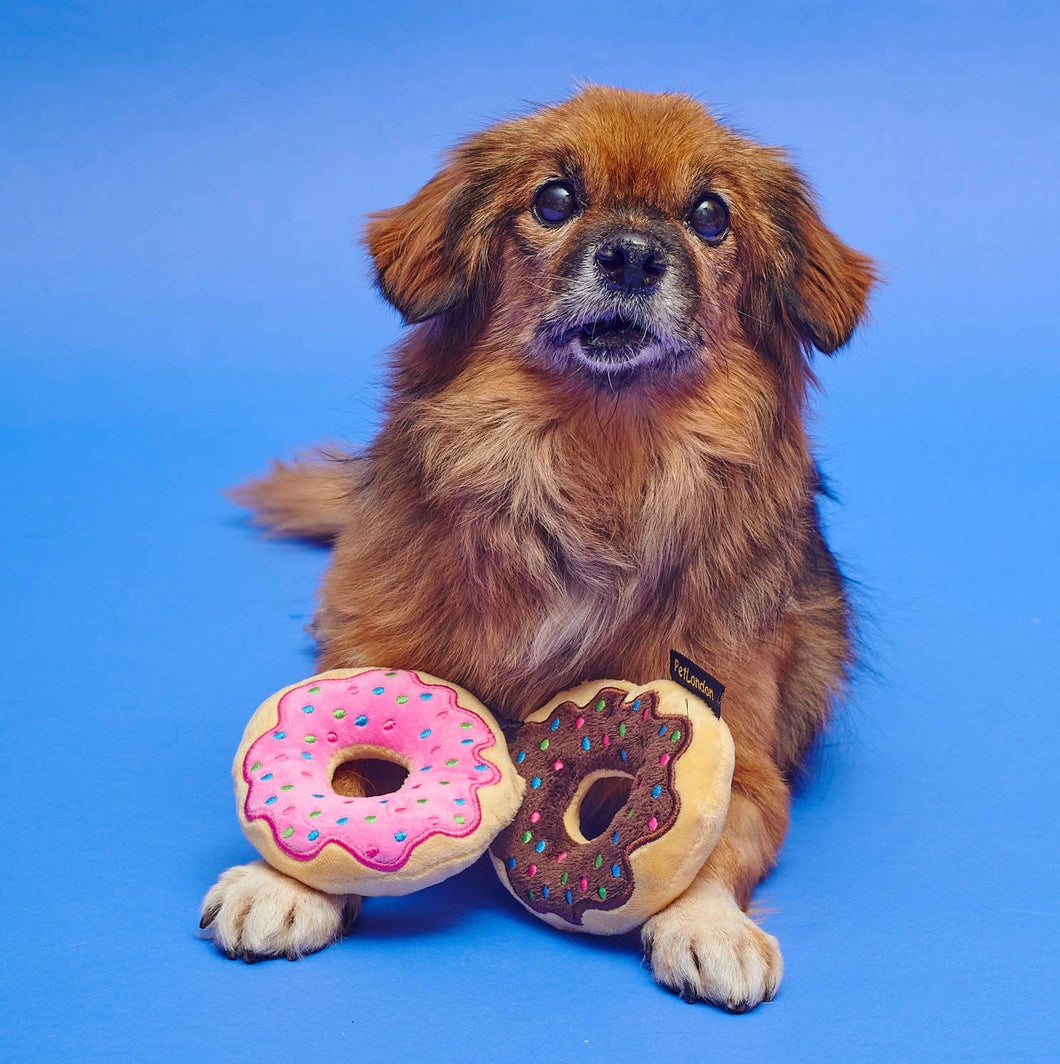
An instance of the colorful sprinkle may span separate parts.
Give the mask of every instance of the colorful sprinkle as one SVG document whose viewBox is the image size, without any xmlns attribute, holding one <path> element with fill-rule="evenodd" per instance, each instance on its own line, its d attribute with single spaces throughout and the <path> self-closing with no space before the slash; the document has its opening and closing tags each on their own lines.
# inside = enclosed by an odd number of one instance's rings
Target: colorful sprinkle
<svg viewBox="0 0 1060 1064">
<path fill-rule="evenodd" d="M 383 694 L 385 689 L 381 686 L 372 689 L 372 694 L 377 696 Z"/>
<path fill-rule="evenodd" d="M 540 820 L 541 816 L 540 811 L 535 811 L 530 814 L 529 819 L 531 823 L 536 823 Z"/>
<path fill-rule="evenodd" d="M 301 707 L 301 711 L 305 714 L 310 714 L 314 712 L 314 705 L 308 704 Z"/>
<path fill-rule="evenodd" d="M 568 905 L 572 903 L 573 899 L 572 898 L 572 894 L 570 890 L 566 890 L 565 893 L 565 899 Z"/>
<path fill-rule="evenodd" d="M 544 851 L 546 847 L 546 840 L 541 840 L 536 843 L 534 847 L 535 851 L 539 853 Z"/>
<path fill-rule="evenodd" d="M 460 727 L 463 729 L 471 729 L 473 726 L 471 722 L 461 722 Z"/>
<path fill-rule="evenodd" d="M 587 890 L 588 886 L 588 882 L 587 878 L 583 877 L 580 881 L 580 888 L 583 892 Z"/>
<path fill-rule="evenodd" d="M 462 825 L 466 822 L 466 818 L 462 815 L 454 815 L 454 820 L 458 825 Z"/>
<path fill-rule="evenodd" d="M 368 815 L 364 817 L 365 822 L 370 823 L 374 823 L 378 819 L 377 815 Z"/>
<path fill-rule="evenodd" d="M 343 825 L 347 823 L 349 818 L 344 816 L 344 817 L 339 818 L 334 822 L 338 825 Z"/>
<path fill-rule="evenodd" d="M 419 696 L 420 700 L 427 701 L 431 700 L 433 697 L 432 693 L 421 693 Z"/>
<path fill-rule="evenodd" d="M 265 774 L 260 777 L 261 781 L 267 781 L 273 778 L 274 774 L 271 772 Z"/>
<path fill-rule="evenodd" d="M 319 831 L 314 829 L 308 833 L 307 838 L 310 841 L 315 841 L 319 837 L 320 833 Z"/>
<path fill-rule="evenodd" d="M 553 769 L 558 772 L 563 770 L 565 763 L 561 760 L 556 760 L 553 764 Z"/>
<path fill-rule="evenodd" d="M 620 759 L 624 762 L 628 761 L 628 756 L 626 750 L 622 749 L 620 752 Z"/>
<path fill-rule="evenodd" d="M 664 723 L 658 730 L 657 734 L 660 736 L 664 735 L 666 731 L 666 724 Z"/>
<path fill-rule="evenodd" d="M 536 875 L 537 869 L 536 865 L 530 864 L 527 869 L 527 873 L 528 877 L 532 877 Z"/>
<path fill-rule="evenodd" d="M 560 853 L 556 858 L 556 861 L 559 862 L 563 861 L 567 856 L 566 850 Z"/>
<path fill-rule="evenodd" d="M 525 751 L 520 751 L 516 757 L 516 763 L 522 763 L 525 759 L 527 755 Z M 470 742 L 470 740 L 466 740 L 465 742 Z"/>
<path fill-rule="evenodd" d="M 609 735 L 605 733 L 602 740 L 602 744 L 605 749 L 609 748 L 610 744 L 610 739 Z"/>
<path fill-rule="evenodd" d="M 454 803 L 462 806 L 466 804 L 466 799 L 459 797 L 454 799 Z"/>
<path fill-rule="evenodd" d="M 615 878 L 620 878 L 621 874 L 621 869 L 619 865 L 613 864 L 611 867 L 612 876 Z"/>
<path fill-rule="evenodd" d="M 327 740 L 332 743 L 337 742 L 338 738 L 337 733 L 333 731 L 329 731 L 326 736 Z"/>
<path fill-rule="evenodd" d="M 416 803 L 419 804 L 426 804 L 428 800 L 429 799 L 423 798 L 419 798 L 421 799 L 416 799 Z"/>
<path fill-rule="evenodd" d="M 576 720 L 575 726 L 577 730 L 578 729 L 582 728 L 585 722 L 583 717 L 579 716 Z"/>
<path fill-rule="evenodd" d="M 661 785 L 657 784 L 652 788 L 651 795 L 652 798 L 657 798 L 661 795 L 662 789 Z"/>
<path fill-rule="evenodd" d="M 278 800 L 278 796 L 274 795 L 266 799 L 264 804 L 269 805 L 274 804 Z"/>
<path fill-rule="evenodd" d="M 294 833 L 294 827 L 287 827 L 282 833 L 282 837 L 286 839 L 291 837 Z"/>
<path fill-rule="evenodd" d="M 670 759 L 670 755 L 667 753 L 660 756 L 659 761 L 660 766 L 664 766 L 668 763 Z"/>
<path fill-rule="evenodd" d="M 600 699 L 595 706 L 595 711 L 599 712 L 603 711 L 606 707 L 606 700 Z"/>
<path fill-rule="evenodd" d="M 399 695 L 396 699 L 397 704 L 403 705 L 409 701 L 409 696 L 405 695 Z"/>
<path fill-rule="evenodd" d="M 531 779 L 531 786 L 534 790 L 540 788 L 542 782 L 540 777 L 535 777 Z"/>
<path fill-rule="evenodd" d="M 509 857 L 508 862 L 508 866 L 510 870 L 514 870 L 517 865 L 517 860 L 513 857 Z"/>
<path fill-rule="evenodd" d="M 386 672 L 384 675 L 389 678 L 389 677 L 393 677 L 397 675 L 397 671 L 389 671 L 391 672 Z"/>
<path fill-rule="evenodd" d="M 346 715 L 346 711 L 343 709 L 336 709 L 333 713 L 333 717 L 336 719 L 343 719 Z"/>
<path fill-rule="evenodd" d="M 597 893 L 602 900 L 606 900 L 607 894 L 606 888 L 604 886 L 600 886 Z"/>
<path fill-rule="evenodd" d="M 308 813 L 311 818 L 319 817 L 321 814 L 320 810 L 315 810 Z"/>
<path fill-rule="evenodd" d="M 311 734 L 307 734 L 304 738 L 304 742 L 311 744 L 316 742 L 316 736 Z"/>
<path fill-rule="evenodd" d="M 363 727 L 367 725 L 369 721 L 369 717 L 362 715 L 357 717 L 355 721 L 355 725 L 359 727 Z"/>
<path fill-rule="evenodd" d="M 529 843 L 532 837 L 532 833 L 527 830 L 522 833 L 522 843 Z"/>
<path fill-rule="evenodd" d="M 585 736 L 582 740 L 582 748 L 587 751 L 590 750 L 591 744 L 589 737 Z"/>
<path fill-rule="evenodd" d="M 461 745 L 469 745 L 473 743 L 473 739 L 468 738 L 468 739 L 461 740 Z M 523 756 L 525 757 L 525 753 Z"/>
<path fill-rule="evenodd" d="M 540 741 L 540 750 L 547 750 L 550 745 L 550 739 L 546 738 Z"/>
<path fill-rule="evenodd" d="M 475 770 L 481 772 L 489 770 L 489 765 L 485 764 L 479 764 L 474 766 Z"/>
<path fill-rule="evenodd" d="M 398 842 L 404 842 L 408 834 L 404 831 L 400 831 L 395 833 L 393 837 Z"/>
<path fill-rule="evenodd" d="M 421 731 L 419 738 L 424 740 L 432 734 L 432 730 L 430 728 L 426 728 Z"/>
<path fill-rule="evenodd" d="M 317 685 L 312 687 L 308 689 L 308 693 L 312 693 L 314 694 L 319 692 L 321 688 Z"/>
<path fill-rule="evenodd" d="M 262 767 L 262 762 L 259 760 L 254 763 L 251 767 L 249 771 L 253 772 L 256 771 Z"/>
<path fill-rule="evenodd" d="M 675 743 L 679 742 L 681 738 L 681 733 L 679 730 L 675 730 L 671 735 L 671 741 Z"/>
<path fill-rule="evenodd" d="M 561 875 L 560 880 L 561 885 L 565 886 L 568 881 L 568 873 L 564 871 Z"/>
<path fill-rule="evenodd" d="M 312 754 L 306 750 L 301 753 L 302 758 L 306 760 L 312 760 Z"/>
<path fill-rule="evenodd" d="M 422 767 L 420 771 L 424 772 L 432 769 L 434 765 L 427 765 Z"/>
<path fill-rule="evenodd" d="M 598 869 L 601 867 L 603 860 L 602 855 L 598 854 L 595 858 L 594 863 L 594 867 Z"/>
<path fill-rule="evenodd" d="M 286 732 L 282 731 L 279 731 L 273 734 L 273 738 L 277 740 L 282 740 L 286 738 Z"/>
<path fill-rule="evenodd" d="M 613 834 L 612 839 L 612 844 L 617 845 L 619 841 L 620 833 L 617 829 Z"/>
<path fill-rule="evenodd" d="M 286 784 L 281 786 L 281 790 L 285 791 L 289 791 L 294 789 L 294 784 Z"/>
<path fill-rule="evenodd" d="M 550 730 L 554 732 L 558 729 L 560 725 L 560 721 L 558 717 L 554 719 L 550 726 Z"/>
<path fill-rule="evenodd" d="M 627 725 L 623 722 L 619 724 L 618 733 L 620 737 L 625 737 L 627 730 Z"/>
<path fill-rule="evenodd" d="M 458 759 L 447 759 L 445 763 L 446 767 L 451 767 L 458 764 Z"/>
<path fill-rule="evenodd" d="M 641 700 L 638 698 L 632 703 L 631 710 L 635 712 L 638 710 L 641 704 Z"/>
<path fill-rule="evenodd" d="M 549 896 L 549 887 L 546 885 L 542 885 L 542 897 L 547 900 Z"/>
<path fill-rule="evenodd" d="M 649 831 L 654 832 L 658 826 L 658 822 L 656 817 L 652 816 L 649 820 L 647 824 Z"/>
</svg>

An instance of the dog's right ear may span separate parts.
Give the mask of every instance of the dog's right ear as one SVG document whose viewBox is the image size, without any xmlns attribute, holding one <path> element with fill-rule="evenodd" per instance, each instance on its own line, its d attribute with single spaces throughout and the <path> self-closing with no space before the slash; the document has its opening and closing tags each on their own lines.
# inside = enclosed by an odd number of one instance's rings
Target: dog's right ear
<svg viewBox="0 0 1060 1064">
<path fill-rule="evenodd" d="M 472 188 L 469 144 L 452 154 L 449 164 L 404 205 L 372 214 L 367 228 L 366 241 L 375 266 L 377 283 L 384 296 L 410 324 L 425 321 L 469 296 L 487 261 L 490 224 L 486 219 L 472 218 L 484 204 L 477 203 Z"/>
</svg>

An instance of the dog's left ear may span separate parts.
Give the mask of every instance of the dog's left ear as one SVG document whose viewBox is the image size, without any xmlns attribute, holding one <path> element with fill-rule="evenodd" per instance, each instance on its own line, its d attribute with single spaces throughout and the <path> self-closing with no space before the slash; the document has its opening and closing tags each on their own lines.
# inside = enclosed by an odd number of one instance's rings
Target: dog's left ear
<svg viewBox="0 0 1060 1064">
<path fill-rule="evenodd" d="M 878 277 L 872 259 L 844 244 L 821 220 L 811 192 L 798 174 L 789 170 L 788 180 L 775 201 L 775 220 L 784 245 L 780 281 L 784 317 L 803 341 L 830 355 L 846 343 L 866 314 L 868 296 Z"/>
<path fill-rule="evenodd" d="M 486 262 L 490 225 L 477 217 L 471 186 L 473 142 L 456 150 L 447 165 L 404 205 L 371 215 L 365 239 L 376 270 L 377 284 L 385 297 L 410 324 L 425 321 L 468 297 Z"/>
</svg>

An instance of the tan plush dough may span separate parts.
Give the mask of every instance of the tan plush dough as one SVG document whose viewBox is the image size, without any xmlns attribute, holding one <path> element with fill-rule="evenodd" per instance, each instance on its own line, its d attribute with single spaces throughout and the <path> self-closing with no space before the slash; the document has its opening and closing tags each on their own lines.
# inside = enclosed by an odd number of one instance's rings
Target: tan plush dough
<svg viewBox="0 0 1060 1064">
<path fill-rule="evenodd" d="M 339 894 L 403 895 L 440 882 L 471 864 L 515 815 L 525 786 L 511 762 L 503 734 L 487 708 L 464 689 L 421 672 L 376 668 L 327 671 L 277 692 L 259 707 L 247 726 L 232 766 L 237 808 L 242 829 L 256 849 L 274 868 L 322 891 Z"/>
<path fill-rule="evenodd" d="M 517 768 L 528 785 L 523 803 L 513 822 L 491 843 L 490 856 L 502 883 L 529 911 L 557 928 L 600 934 L 617 934 L 637 927 L 685 891 L 718 841 L 727 813 L 734 762 L 733 743 L 727 727 L 701 700 L 674 682 L 662 679 L 639 687 L 622 680 L 593 681 L 558 695 L 523 724 L 509 747 Z"/>
</svg>

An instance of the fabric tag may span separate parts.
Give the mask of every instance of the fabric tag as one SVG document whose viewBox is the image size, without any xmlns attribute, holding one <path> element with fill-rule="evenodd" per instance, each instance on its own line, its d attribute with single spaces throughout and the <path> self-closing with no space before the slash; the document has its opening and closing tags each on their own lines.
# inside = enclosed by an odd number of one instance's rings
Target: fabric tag
<svg viewBox="0 0 1060 1064">
<path fill-rule="evenodd" d="M 676 650 L 670 649 L 670 675 L 672 680 L 678 683 L 704 701 L 714 713 L 716 717 L 721 718 L 721 700 L 725 688 L 719 681 L 702 668 Z"/>
</svg>

